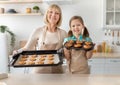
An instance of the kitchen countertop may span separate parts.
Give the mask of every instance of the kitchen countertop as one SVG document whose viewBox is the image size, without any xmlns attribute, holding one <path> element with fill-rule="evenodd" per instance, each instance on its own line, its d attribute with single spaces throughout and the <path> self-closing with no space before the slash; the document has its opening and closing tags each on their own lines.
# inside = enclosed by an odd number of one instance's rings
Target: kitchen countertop
<svg viewBox="0 0 120 85">
<path fill-rule="evenodd" d="M 8 85 L 120 85 L 120 75 L 93 75 L 89 74 L 91 75 L 87 74 L 72 74 L 74 75 L 70 74 L 10 74 L 8 78 L 0 80 L 0 82 L 4 82 Z"/>
<path fill-rule="evenodd" d="M 94 53 L 92 57 L 93 58 L 120 58 L 120 53 Z"/>
</svg>

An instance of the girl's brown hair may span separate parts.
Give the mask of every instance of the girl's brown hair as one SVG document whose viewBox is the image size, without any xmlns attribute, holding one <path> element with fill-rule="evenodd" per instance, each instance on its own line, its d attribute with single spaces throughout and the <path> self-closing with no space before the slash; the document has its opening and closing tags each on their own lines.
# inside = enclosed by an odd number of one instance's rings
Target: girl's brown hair
<svg viewBox="0 0 120 85">
<path fill-rule="evenodd" d="M 72 20 L 78 19 L 81 23 L 83 26 L 84 24 L 84 22 L 81 16 L 74 16 L 70 19 L 69 24 L 70 29 L 71 28 L 71 24 Z M 83 37 L 89 37 L 89 33 L 86 27 L 85 26 L 83 33 Z M 71 36 L 73 36 L 73 34 L 71 30 L 69 30 L 68 34 L 69 38 Z"/>
</svg>

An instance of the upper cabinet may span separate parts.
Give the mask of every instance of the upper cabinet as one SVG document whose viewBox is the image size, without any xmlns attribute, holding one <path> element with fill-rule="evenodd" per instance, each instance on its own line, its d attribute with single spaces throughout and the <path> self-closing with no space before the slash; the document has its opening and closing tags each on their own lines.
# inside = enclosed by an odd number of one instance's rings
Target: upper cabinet
<svg viewBox="0 0 120 85">
<path fill-rule="evenodd" d="M 114 29 L 118 29 L 119 28 L 120 30 L 120 0 L 105 0 L 105 5 L 104 3 L 105 7 L 104 5 L 105 9 L 104 7 L 105 11 L 104 9 L 105 13 L 105 15 L 103 16 L 105 16 L 103 20 L 104 20 L 104 27 L 107 28 Z"/>
</svg>

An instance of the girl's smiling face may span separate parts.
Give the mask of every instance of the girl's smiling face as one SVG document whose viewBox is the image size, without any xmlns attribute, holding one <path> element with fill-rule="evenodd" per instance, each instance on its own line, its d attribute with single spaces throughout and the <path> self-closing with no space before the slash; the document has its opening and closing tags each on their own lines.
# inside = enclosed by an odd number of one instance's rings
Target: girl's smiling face
<svg viewBox="0 0 120 85">
<path fill-rule="evenodd" d="M 81 33 L 82 35 L 82 30 L 84 29 L 84 25 L 81 23 L 79 19 L 75 19 L 71 21 L 71 25 L 70 28 L 71 26 L 71 31 L 74 33 L 72 34 L 77 36 L 78 34 L 78 37 Z"/>
</svg>

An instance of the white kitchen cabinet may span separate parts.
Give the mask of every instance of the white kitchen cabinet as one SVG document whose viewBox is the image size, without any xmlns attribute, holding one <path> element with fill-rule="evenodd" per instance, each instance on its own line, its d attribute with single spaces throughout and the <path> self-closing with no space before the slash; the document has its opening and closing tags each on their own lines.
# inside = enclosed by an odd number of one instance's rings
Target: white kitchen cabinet
<svg viewBox="0 0 120 85">
<path fill-rule="evenodd" d="M 88 61 L 88 62 L 91 67 L 91 74 L 120 74 L 120 58 L 93 58 L 89 60 Z"/>
<path fill-rule="evenodd" d="M 120 74 L 120 58 L 107 58 L 105 62 L 106 62 L 105 65 L 105 74 Z"/>
<path fill-rule="evenodd" d="M 120 7 L 119 3 L 120 5 L 120 0 L 105 0 L 104 3 L 104 16 L 103 20 L 104 24 L 104 28 L 117 29 L 120 27 L 120 17 L 119 19 L 120 15 Z"/>
<path fill-rule="evenodd" d="M 31 72 L 33 68 L 31 67 L 22 67 L 18 68 L 10 67 L 10 73 L 13 74 L 17 74 L 21 73 L 22 74 L 26 74 L 31 73 Z"/>
<path fill-rule="evenodd" d="M 105 66 L 105 58 L 91 58 L 93 59 L 89 59 L 88 62 L 88 63 L 90 67 L 90 73 L 93 74 L 104 74 Z"/>
<path fill-rule="evenodd" d="M 7 34 L 5 33 L 0 33 L 0 48 L 1 46 L 0 53 L 0 73 L 8 73 L 8 65 L 7 67 L 8 63 L 8 49 L 7 38 Z"/>
</svg>

